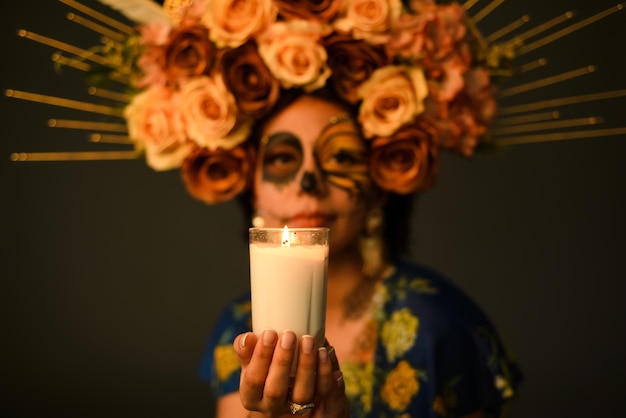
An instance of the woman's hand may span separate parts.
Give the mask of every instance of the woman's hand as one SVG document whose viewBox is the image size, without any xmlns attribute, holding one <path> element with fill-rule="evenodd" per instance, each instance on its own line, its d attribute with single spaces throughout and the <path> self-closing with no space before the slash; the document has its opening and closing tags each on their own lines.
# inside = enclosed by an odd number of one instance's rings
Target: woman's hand
<svg viewBox="0 0 626 418">
<path fill-rule="evenodd" d="M 265 330 L 258 339 L 255 334 L 249 332 L 239 335 L 234 342 L 234 347 L 242 367 L 240 386 L 240 398 L 243 406 L 250 411 L 257 411 L 270 418 L 293 414 L 290 409 L 290 401 L 303 405 L 314 403 L 309 417 L 314 418 L 341 418 L 348 417 L 348 402 L 345 394 L 342 376 L 332 346 L 316 347 L 314 338 L 310 336 L 303 336 L 297 345 L 294 332 L 284 331 L 279 337 L 274 330 Z M 297 355 L 298 361 L 295 377 L 290 377 L 293 360 Z"/>
</svg>

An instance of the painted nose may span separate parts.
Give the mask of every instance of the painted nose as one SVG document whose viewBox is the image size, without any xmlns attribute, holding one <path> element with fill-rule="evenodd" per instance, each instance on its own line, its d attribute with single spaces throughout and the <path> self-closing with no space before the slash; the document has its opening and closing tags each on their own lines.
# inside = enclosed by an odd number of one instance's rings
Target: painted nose
<svg viewBox="0 0 626 418">
<path fill-rule="evenodd" d="M 303 174 L 300 185 L 302 190 L 306 193 L 312 193 L 316 191 L 318 184 L 318 180 L 313 172 L 305 171 Z"/>
</svg>

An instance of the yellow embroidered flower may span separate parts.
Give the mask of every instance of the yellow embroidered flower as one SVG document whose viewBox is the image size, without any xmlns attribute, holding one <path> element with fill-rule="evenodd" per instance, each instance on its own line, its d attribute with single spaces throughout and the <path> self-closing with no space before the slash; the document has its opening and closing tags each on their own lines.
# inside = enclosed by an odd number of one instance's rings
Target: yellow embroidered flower
<svg viewBox="0 0 626 418">
<path fill-rule="evenodd" d="M 390 372 L 381 390 L 381 398 L 393 409 L 397 411 L 403 411 L 409 404 L 413 396 L 419 392 L 420 385 L 418 379 L 416 370 L 406 361 L 402 360 L 398 364 L 395 369 Z"/>
<path fill-rule="evenodd" d="M 342 371 L 344 378 L 346 395 L 352 399 L 359 399 L 363 406 L 364 412 L 370 412 L 372 405 L 372 393 L 371 389 L 373 386 L 373 373 L 374 365 L 372 361 L 361 365 L 355 363 L 347 362 L 342 365 Z"/>
<path fill-rule="evenodd" d="M 240 365 L 235 352 L 232 345 L 220 345 L 215 348 L 214 354 L 214 358 L 218 379 L 222 381 L 226 380 L 233 372 L 239 369 Z"/>
<path fill-rule="evenodd" d="M 441 396 L 437 395 L 434 400 L 432 405 L 432 409 L 439 415 L 442 416 L 446 416 L 447 414 L 447 410 L 445 406 L 444 402 Z"/>
<path fill-rule="evenodd" d="M 497 375 L 494 380 L 495 380 L 495 385 L 501 392 L 502 396 L 506 399 L 511 397 L 515 394 L 508 380 L 503 377 L 504 376 L 498 375 Z"/>
<path fill-rule="evenodd" d="M 382 343 L 386 347 L 387 357 L 390 361 L 404 354 L 407 350 L 411 348 L 417 336 L 419 320 L 406 308 L 394 312 L 387 322 L 383 326 L 381 335 Z"/>
</svg>

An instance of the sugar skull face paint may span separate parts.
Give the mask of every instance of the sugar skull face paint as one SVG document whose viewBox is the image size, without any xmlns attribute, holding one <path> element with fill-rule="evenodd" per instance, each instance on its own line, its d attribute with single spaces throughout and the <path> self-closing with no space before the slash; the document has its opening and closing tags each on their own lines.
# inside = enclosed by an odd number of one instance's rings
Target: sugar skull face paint
<svg viewBox="0 0 626 418">
<path fill-rule="evenodd" d="M 375 201 L 374 190 L 369 179 L 367 144 L 361 137 L 359 129 L 353 120 L 343 116 L 347 110 L 334 102 L 315 97 L 303 96 L 279 112 L 264 125 L 254 174 L 253 199 L 254 210 L 263 218 L 266 227 L 331 227 L 331 246 L 334 251 L 342 251 L 358 242 L 367 214 Z"/>
<path fill-rule="evenodd" d="M 262 166 L 263 180 L 280 185 L 288 183 L 294 180 L 303 163 L 303 150 L 301 141 L 293 133 L 287 132 L 277 132 L 268 136 L 266 140 L 262 141 L 264 147 L 262 161 Z"/>
<path fill-rule="evenodd" d="M 322 128 L 320 135 L 315 141 L 313 151 L 313 158 L 317 171 L 322 174 L 322 179 L 348 192 L 353 196 L 360 196 L 368 191 L 370 183 L 367 168 L 367 154 L 366 145 L 351 119 L 346 116 L 337 117 L 333 116 L 327 125 Z M 267 136 L 262 143 L 263 149 L 262 168 L 263 180 L 280 185 L 287 184 L 297 178 L 304 159 L 302 140 L 293 133 L 281 131 Z M 313 172 L 304 170 L 300 180 L 300 186 L 304 192 L 313 192 L 317 186 L 318 180 Z"/>
</svg>

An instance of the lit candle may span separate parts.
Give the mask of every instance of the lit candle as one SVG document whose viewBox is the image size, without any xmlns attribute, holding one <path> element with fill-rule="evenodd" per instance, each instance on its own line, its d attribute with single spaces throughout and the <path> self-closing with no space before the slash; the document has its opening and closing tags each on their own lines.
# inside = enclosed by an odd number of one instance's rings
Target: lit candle
<svg viewBox="0 0 626 418">
<path fill-rule="evenodd" d="M 280 333 L 285 330 L 292 330 L 299 338 L 304 335 L 313 335 L 320 346 L 324 341 L 326 301 L 326 290 L 328 255 L 328 228 L 301 228 L 289 229 L 286 225 L 285 228 L 250 228 L 250 270 L 253 331 L 258 335 L 266 329 L 273 329 Z"/>
</svg>

